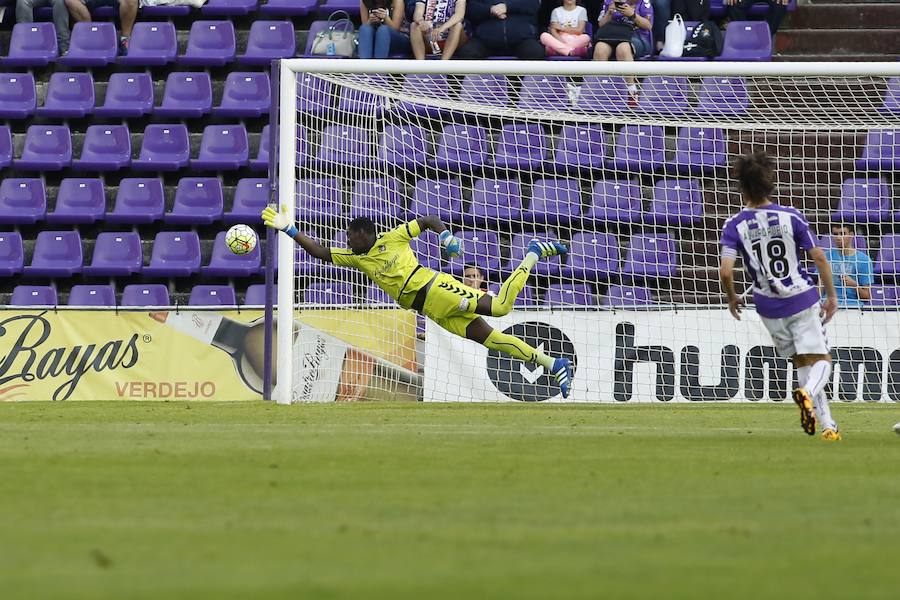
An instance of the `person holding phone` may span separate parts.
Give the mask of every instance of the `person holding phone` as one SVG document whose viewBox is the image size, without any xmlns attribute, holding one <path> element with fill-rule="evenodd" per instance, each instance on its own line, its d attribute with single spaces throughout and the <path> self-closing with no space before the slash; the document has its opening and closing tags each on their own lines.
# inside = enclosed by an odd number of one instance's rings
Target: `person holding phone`
<svg viewBox="0 0 900 600">
<path fill-rule="evenodd" d="M 598 26 L 595 38 L 594 60 L 610 60 L 614 52 L 617 61 L 631 61 L 650 54 L 652 47 L 653 8 L 649 0 L 605 0 L 598 22 Z M 629 106 L 637 107 L 637 85 L 633 75 L 625 78 L 629 94 Z"/>
<path fill-rule="evenodd" d="M 386 58 L 390 55 L 410 51 L 410 41 L 405 14 L 404 0 L 361 0 L 360 5 L 361 24 L 358 34 L 358 56 L 363 59 L 380 58 Z"/>
</svg>

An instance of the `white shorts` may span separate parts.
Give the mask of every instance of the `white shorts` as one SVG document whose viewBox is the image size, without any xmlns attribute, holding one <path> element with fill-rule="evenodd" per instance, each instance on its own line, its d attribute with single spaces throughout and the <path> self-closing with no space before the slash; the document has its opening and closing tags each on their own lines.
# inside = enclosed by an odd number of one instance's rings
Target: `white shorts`
<svg viewBox="0 0 900 600">
<path fill-rule="evenodd" d="M 788 317 L 780 318 L 772 318 L 760 317 L 771 336 L 776 347 L 778 355 L 783 358 L 789 358 L 799 354 L 829 354 L 829 350 L 827 338 L 819 313 L 820 308 L 818 302 L 809 308 Z"/>
</svg>

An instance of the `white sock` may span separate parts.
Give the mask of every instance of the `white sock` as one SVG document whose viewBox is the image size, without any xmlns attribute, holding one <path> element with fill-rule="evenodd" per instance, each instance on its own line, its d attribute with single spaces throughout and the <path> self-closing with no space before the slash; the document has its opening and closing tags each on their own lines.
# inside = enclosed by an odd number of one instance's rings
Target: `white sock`
<svg viewBox="0 0 900 600">
<path fill-rule="evenodd" d="M 803 381 L 802 385 L 813 399 L 822 391 L 829 380 L 831 372 L 831 361 L 819 360 L 809 367 L 808 375 Z"/>
<path fill-rule="evenodd" d="M 539 255 L 533 252 L 528 252 L 521 263 L 520 262 L 520 267 L 523 267 L 529 270 L 538 262 L 540 258 Z"/>
<path fill-rule="evenodd" d="M 810 367 L 806 366 L 807 367 L 802 367 L 796 368 L 796 375 L 797 383 L 799 387 L 803 387 L 809 376 Z"/>
<path fill-rule="evenodd" d="M 819 391 L 821 392 L 813 397 L 813 401 L 815 413 L 821 429 L 831 429 L 838 430 L 837 426 L 831 415 L 830 408 L 827 400 L 824 391 Z"/>
<path fill-rule="evenodd" d="M 636 84 L 632 84 L 627 86 L 628 93 L 635 94 L 637 93 L 637 86 Z"/>
</svg>

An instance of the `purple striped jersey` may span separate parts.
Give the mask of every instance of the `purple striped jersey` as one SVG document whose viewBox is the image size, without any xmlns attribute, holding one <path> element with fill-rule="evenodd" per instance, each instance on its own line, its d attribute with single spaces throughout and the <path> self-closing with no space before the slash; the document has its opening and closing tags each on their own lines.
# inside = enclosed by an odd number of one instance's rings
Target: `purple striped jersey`
<svg viewBox="0 0 900 600">
<path fill-rule="evenodd" d="M 723 257 L 735 258 L 740 255 L 753 281 L 754 301 L 758 314 L 768 318 L 783 318 L 800 312 L 815 304 L 820 297 L 813 278 L 803 267 L 801 262 L 806 252 L 817 246 L 818 242 L 802 214 L 794 208 L 770 204 L 759 208 L 746 208 L 727 220 L 723 228 L 721 240 Z"/>
</svg>

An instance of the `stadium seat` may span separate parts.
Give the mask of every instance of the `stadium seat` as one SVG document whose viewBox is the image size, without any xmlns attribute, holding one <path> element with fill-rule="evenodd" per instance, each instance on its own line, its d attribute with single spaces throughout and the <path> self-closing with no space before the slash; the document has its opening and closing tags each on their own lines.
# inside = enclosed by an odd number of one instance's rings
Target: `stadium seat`
<svg viewBox="0 0 900 600">
<path fill-rule="evenodd" d="M 703 78 L 699 89 L 697 105 L 694 110 L 696 114 L 706 116 L 741 116 L 746 115 L 750 102 L 745 80 L 739 77 L 729 77 L 720 76 Z"/>
<path fill-rule="evenodd" d="M 552 307 L 579 306 L 597 306 L 597 299 L 591 286 L 587 284 L 577 284 L 557 283 L 549 286 L 546 291 L 543 304 Z"/>
<path fill-rule="evenodd" d="M 45 22 L 34 22 L 30 23 L 16 23 L 13 28 L 9 44 L 9 52 L 0 62 L 3 67 L 36 67 L 49 65 L 57 60 L 58 52 L 57 38 L 53 24 Z"/>
<path fill-rule="evenodd" d="M 203 6 L 200 11 L 203 16 L 233 16 L 246 15 L 256 10 L 259 3 L 259 0 L 208 0 Z"/>
<path fill-rule="evenodd" d="M 360 4 L 352 0 L 323 0 L 316 9 L 318 14 L 322 16 L 327 16 L 336 11 L 342 10 L 359 20 L 360 10 Z"/>
<path fill-rule="evenodd" d="M 262 15 L 293 16 L 303 16 L 308 14 L 315 9 L 318 4 L 318 0 L 261 0 L 258 12 Z"/>
<path fill-rule="evenodd" d="M 479 179 L 474 184 L 472 192 L 472 200 L 470 208 L 463 216 L 464 224 L 495 228 L 502 224 L 520 221 L 522 216 L 522 189 L 518 180 L 504 179 Z"/>
<path fill-rule="evenodd" d="M 270 125 L 266 124 L 263 129 L 259 139 L 259 144 L 256 157 L 249 160 L 249 167 L 255 171 L 267 171 L 269 167 L 269 150 L 271 142 L 270 131 Z"/>
<path fill-rule="evenodd" d="M 895 307 L 900 305 L 900 287 L 894 286 L 871 286 L 871 297 L 867 305 L 873 307 Z"/>
<path fill-rule="evenodd" d="M 68 303 L 69 306 L 99 307 L 116 306 L 116 296 L 114 288 L 110 285 L 91 285 L 79 284 L 72 287 L 69 294 Z"/>
<path fill-rule="evenodd" d="M 65 178 L 59 184 L 54 211 L 47 214 L 46 220 L 50 224 L 82 224 L 93 223 L 104 218 L 106 206 L 106 200 L 103 180 L 97 178 Z"/>
<path fill-rule="evenodd" d="M 140 21 L 135 23 L 130 41 L 127 56 L 117 57 L 118 64 L 140 66 L 162 66 L 175 61 L 178 47 L 175 26 L 170 22 L 148 22 Z"/>
<path fill-rule="evenodd" d="M 153 83 L 149 73 L 112 73 L 109 78 L 105 96 L 104 105 L 95 108 L 94 114 L 99 117 L 125 118 L 130 117 L 139 117 L 153 112 L 154 98 Z"/>
<path fill-rule="evenodd" d="M 457 172 L 466 172 L 483 167 L 487 163 L 489 146 L 486 130 L 479 126 L 451 124 L 444 127 L 438 142 L 434 164 L 437 168 Z"/>
<path fill-rule="evenodd" d="M 179 119 L 184 118 L 197 118 L 208 114 L 212 109 L 212 87 L 209 73 L 203 72 L 173 72 L 168 75 L 161 105 L 153 109 L 154 115 L 165 118 L 170 117 Z"/>
<path fill-rule="evenodd" d="M 637 277 L 661 278 L 674 276 L 677 268 L 677 252 L 675 240 L 669 234 L 636 234 L 631 237 L 627 254 L 622 270 L 622 274 Z"/>
<path fill-rule="evenodd" d="M 284 58 L 290 58 L 296 56 L 296 44 L 294 27 L 291 21 L 272 21 L 256 20 L 251 25 L 245 53 L 237 56 L 237 62 L 242 65 L 255 66 L 269 66 L 272 60 Z"/>
<path fill-rule="evenodd" d="M 629 172 L 648 173 L 660 169 L 665 163 L 665 142 L 664 131 L 661 126 L 625 124 L 617 136 L 612 167 L 618 170 Z"/>
<path fill-rule="evenodd" d="M 882 106 L 879 108 L 879 112 L 896 115 L 900 113 L 900 77 L 893 77 L 888 80 L 887 86 L 884 97 Z"/>
<path fill-rule="evenodd" d="M 55 72 L 50 77 L 44 105 L 36 109 L 36 114 L 42 117 L 65 118 L 80 118 L 93 113 L 95 103 L 93 77 L 88 73 L 77 73 Z"/>
<path fill-rule="evenodd" d="M 653 296 L 652 291 L 647 288 L 630 286 L 621 286 L 615 285 L 609 287 L 606 294 L 603 298 L 602 305 L 617 308 L 625 308 L 651 305 L 653 302 Z"/>
<path fill-rule="evenodd" d="M 331 307 L 337 305 L 351 305 L 357 303 L 352 292 L 352 288 L 349 284 L 340 282 L 322 282 L 309 285 L 303 292 L 303 303 L 320 305 L 326 307 Z"/>
<path fill-rule="evenodd" d="M 326 168 L 335 164 L 355 166 L 363 166 L 368 164 L 373 154 L 372 144 L 369 138 L 368 128 L 340 125 L 327 125 L 324 130 L 321 137 L 321 143 L 315 158 L 315 163 L 321 167 Z"/>
<path fill-rule="evenodd" d="M 329 81 L 321 77 L 309 74 L 298 74 L 297 77 L 297 108 L 299 113 L 314 115 L 319 115 L 331 108 L 334 96 L 334 85 Z"/>
<path fill-rule="evenodd" d="M 268 205 L 270 190 L 268 179 L 264 178 L 243 178 L 238 181 L 236 186 L 231 210 L 224 214 L 224 221 L 228 223 L 240 223 L 258 220 L 263 209 Z"/>
<path fill-rule="evenodd" d="M 59 61 L 62 65 L 80 67 L 103 67 L 110 64 L 115 63 L 118 51 L 118 36 L 113 22 L 76 22 L 72 29 L 69 50 Z"/>
<path fill-rule="evenodd" d="M 550 231 L 530 231 L 514 235 L 511 240 L 509 251 L 509 258 L 504 269 L 505 273 L 512 273 L 526 256 L 528 243 L 535 238 L 541 240 L 558 238 L 556 232 Z M 560 256 L 552 256 L 537 262 L 532 269 L 532 275 L 559 277 L 562 273 L 562 260 Z M 466 256 L 466 248 L 462 257 Z"/>
<path fill-rule="evenodd" d="M 185 53 L 178 57 L 179 64 L 195 66 L 220 67 L 234 61 L 236 57 L 236 43 L 234 26 L 230 20 L 216 21 L 198 21 L 192 23 L 187 46 Z"/>
<path fill-rule="evenodd" d="M 832 220 L 841 221 L 867 223 L 877 223 L 891 220 L 892 200 L 890 187 L 880 178 L 852 178 L 844 181 L 841 187 L 841 199 L 837 210 L 832 215 Z"/>
<path fill-rule="evenodd" d="M 56 289 L 50 286 L 17 285 L 13 290 L 11 301 L 11 306 L 56 306 L 58 303 Z"/>
<path fill-rule="evenodd" d="M 88 127 L 84 139 L 81 158 L 73 161 L 73 167 L 77 169 L 99 171 L 116 171 L 129 166 L 131 162 L 131 141 L 127 125 L 93 125 Z"/>
<path fill-rule="evenodd" d="M 856 167 L 861 170 L 877 171 L 881 170 L 890 171 L 900 171 L 900 129 L 893 130 L 875 130 L 868 132 L 866 141 L 861 158 L 856 160 Z"/>
<path fill-rule="evenodd" d="M 371 219 L 382 228 L 393 226 L 402 215 L 403 199 L 398 187 L 397 179 L 391 178 L 375 178 L 358 180 L 352 188 L 348 213 L 349 218 L 366 217 Z"/>
<path fill-rule="evenodd" d="M 190 144 L 187 126 L 179 124 L 152 124 L 145 127 L 142 145 L 139 158 L 132 161 L 132 169 L 139 171 L 176 171 L 189 165 L 190 159 Z"/>
<path fill-rule="evenodd" d="M 428 137 L 424 128 L 418 125 L 386 125 L 379 137 L 377 153 L 378 160 L 384 165 L 404 169 L 413 170 L 426 166 L 426 158 L 428 151 L 425 144 Z"/>
<path fill-rule="evenodd" d="M 513 306 L 520 308 L 527 308 L 537 306 L 536 295 L 531 285 L 525 285 L 515 299 Z M 490 293 L 495 296 L 499 296 L 501 292 L 501 284 L 491 284 L 489 287 Z"/>
<path fill-rule="evenodd" d="M 584 217 L 585 223 L 591 223 L 596 227 L 606 222 L 623 223 L 635 223 L 641 220 L 643 209 L 640 185 L 637 181 L 623 180 L 602 180 L 595 183 L 592 193 L 591 204 Z"/>
<path fill-rule="evenodd" d="M 5 178 L 0 181 L 0 224 L 8 225 L 27 224 L 37 223 L 45 219 L 47 208 L 47 202 L 45 188 L 43 180 L 39 178 Z"/>
<path fill-rule="evenodd" d="M 880 245 L 880 249 L 874 265 L 874 272 L 877 274 L 890 275 L 895 276 L 900 273 L 900 235 L 891 234 L 881 236 Z"/>
<path fill-rule="evenodd" d="M 13 158 L 13 146 L 11 130 L 8 126 L 0 126 L 0 170 L 11 165 Z"/>
<path fill-rule="evenodd" d="M 829 235 L 824 235 L 820 237 L 819 236 L 818 245 L 824 250 L 835 248 L 833 236 Z M 853 240 L 855 249 L 865 252 L 868 252 L 868 244 L 864 235 L 856 235 Z"/>
<path fill-rule="evenodd" d="M 226 77 L 221 103 L 213 109 L 213 115 L 220 117 L 258 117 L 269 114 L 271 102 L 270 95 L 270 81 L 267 72 L 232 72 Z"/>
<path fill-rule="evenodd" d="M 687 175 L 696 175 L 713 174 L 716 169 L 727 167 L 727 152 L 725 135 L 723 129 L 715 128 L 681 127 L 678 132 L 674 159 L 666 165 L 671 172 Z"/>
<path fill-rule="evenodd" d="M 295 275 L 299 277 L 313 277 L 336 276 L 339 271 L 338 267 L 332 267 L 331 265 L 309 255 L 297 246 L 294 253 L 295 257 L 294 265 L 295 271 Z M 345 239 L 339 244 L 328 244 L 326 240 L 312 230 L 300 231 L 305 235 L 329 247 L 345 246 Z"/>
<path fill-rule="evenodd" d="M 77 231 L 40 231 L 37 235 L 31 264 L 24 269 L 24 274 L 28 276 L 47 277 L 68 277 L 81 272 L 83 264 L 81 238 Z"/>
<path fill-rule="evenodd" d="M 237 299 L 235 291 L 233 287 L 229 285 L 195 285 L 191 291 L 188 301 L 188 306 L 237 306 Z"/>
<path fill-rule="evenodd" d="M 412 239 L 410 243 L 410 246 L 422 266 L 436 271 L 440 270 L 442 265 L 442 251 L 437 237 L 432 235 L 425 234 Z"/>
<path fill-rule="evenodd" d="M 222 231 L 217 234 L 214 241 L 211 259 L 209 264 L 201 269 L 202 275 L 221 277 L 248 277 L 259 272 L 261 268 L 261 253 L 259 244 L 250 252 L 242 255 L 236 254 L 230 250 L 225 242 L 226 232 Z"/>
<path fill-rule="evenodd" d="M 143 268 L 143 274 L 147 276 L 174 277 L 187 277 L 199 272 L 201 260 L 201 254 L 199 238 L 197 232 L 187 231 L 176 232 L 164 231 L 156 235 L 153 246 L 149 265 Z"/>
<path fill-rule="evenodd" d="M 724 33 L 724 40 L 722 52 L 714 60 L 729 61 L 770 61 L 772 54 L 772 35 L 768 23 L 764 21 L 731 21 Z"/>
<path fill-rule="evenodd" d="M 87 276 L 128 276 L 141 272 L 143 265 L 143 254 L 140 235 L 136 232 L 116 232 L 102 231 L 97 236 L 91 264 L 84 267 L 82 272 Z"/>
<path fill-rule="evenodd" d="M 367 287 L 366 295 L 366 299 L 369 304 L 376 304 L 396 306 L 396 304 L 385 291 L 376 285 L 371 285 Z"/>
<path fill-rule="evenodd" d="M 570 243 L 567 262 L 563 268 L 564 277 L 581 280 L 596 281 L 607 281 L 611 275 L 618 273 L 620 256 L 618 242 L 615 235 L 608 233 L 579 232 L 574 234 Z"/>
<path fill-rule="evenodd" d="M 249 157 L 249 142 L 246 128 L 242 125 L 209 125 L 204 128 L 198 158 L 191 160 L 191 168 L 195 169 L 216 170 L 235 170 L 248 165 Z"/>
<path fill-rule="evenodd" d="M 11 277 L 22 273 L 24 266 L 24 247 L 22 238 L 20 232 L 10 231 L 0 231 L 0 277 Z"/>
<path fill-rule="evenodd" d="M 247 287 L 245 294 L 244 305 L 257 306 L 262 306 L 266 304 L 266 288 L 265 284 L 254 284 Z"/>
<path fill-rule="evenodd" d="M 223 192 L 220 179 L 213 177 L 183 177 L 178 181 L 172 210 L 164 216 L 166 224 L 207 225 L 222 220 L 224 208 Z"/>
<path fill-rule="evenodd" d="M 568 227 L 572 222 L 580 217 L 581 207 L 581 188 L 579 179 L 540 179 L 533 182 L 529 206 L 523 217 L 525 222 L 556 227 Z"/>
<path fill-rule="evenodd" d="M 343 85 L 340 89 L 338 101 L 338 111 L 345 114 L 361 115 L 375 117 L 380 117 L 384 111 L 386 100 L 384 96 Z M 388 76 L 383 74 L 372 74 L 370 75 L 355 75 L 353 81 L 356 86 L 377 89 L 388 89 L 392 83 Z"/>
<path fill-rule="evenodd" d="M 343 213 L 342 201 L 343 195 L 343 190 L 338 179 L 316 178 L 310 179 L 301 179 L 297 181 L 297 212 L 299 223 L 335 223 Z"/>
<path fill-rule="evenodd" d="M 579 90 L 578 97 L 575 103 L 575 110 L 592 114 L 599 112 L 612 113 L 618 113 L 634 110 L 629 107 L 629 96 L 627 85 L 622 77 L 599 75 L 601 76 L 585 76 Z"/>
<path fill-rule="evenodd" d="M 491 278 L 501 270 L 501 256 L 499 238 L 496 232 L 474 231 L 464 231 L 455 236 L 461 241 L 464 252 L 463 257 L 454 259 L 452 266 L 452 271 L 456 276 L 461 276 L 465 265 L 473 265 L 479 267 L 487 278 Z"/>
<path fill-rule="evenodd" d="M 650 76 L 643 79 L 640 89 L 638 109 L 645 113 L 665 115 L 675 115 L 687 113 L 690 108 L 688 96 L 689 90 L 689 85 L 686 77 L 665 76 Z"/>
<path fill-rule="evenodd" d="M 554 165 L 557 171 L 561 173 L 573 173 L 582 170 L 593 170 L 602 168 L 606 153 L 603 125 L 598 124 L 565 125 L 557 141 Z"/>
<path fill-rule="evenodd" d="M 689 179 L 668 179 L 658 181 L 653 189 L 653 196 L 649 208 L 644 216 L 644 220 L 647 224 L 662 226 L 685 226 L 699 224 L 703 214 L 702 205 L 702 191 L 698 181 Z"/>
<path fill-rule="evenodd" d="M 570 109 L 570 102 L 567 85 L 569 77 L 557 75 L 527 75 L 522 78 L 517 106 L 521 110 L 535 110 L 558 111 Z"/>
<path fill-rule="evenodd" d="M 162 180 L 157 178 L 127 178 L 120 181 L 113 211 L 106 214 L 106 222 L 111 223 L 134 224 L 147 224 L 163 219 L 165 208 L 165 197 Z"/>
<path fill-rule="evenodd" d="M 158 6 L 145 6 L 141 7 L 141 15 L 145 17 L 161 18 L 162 17 L 178 17 L 190 15 L 191 10 L 191 5 L 160 5 Z"/>
<path fill-rule="evenodd" d="M 0 73 L 0 118 L 7 119 L 23 119 L 34 114 L 36 110 L 36 92 L 34 76 L 30 73 Z"/>
<path fill-rule="evenodd" d="M 484 107 L 506 108 L 510 106 L 510 87 L 506 75 L 487 74 L 479 75 L 466 75 L 462 83 L 460 94 L 460 103 Z"/>
<path fill-rule="evenodd" d="M 122 293 L 120 306 L 127 307 L 139 307 L 150 306 L 161 307 L 170 305 L 168 289 L 165 284 L 130 284 L 125 286 Z"/>
<path fill-rule="evenodd" d="M 544 170 L 550 157 L 550 140 L 542 124 L 535 123 L 527 124 L 511 124 L 503 126 L 496 144 L 495 155 L 493 161 L 494 166 L 501 169 L 526 170 L 540 171 Z"/>
<path fill-rule="evenodd" d="M 58 171 L 70 166 L 72 158 L 72 150 L 71 135 L 68 126 L 60 126 L 30 125 L 27 130 L 21 157 L 14 161 L 15 168 L 23 170 L 36 171 Z"/>
<path fill-rule="evenodd" d="M 463 212 L 463 201 L 462 186 L 458 178 L 451 178 L 447 179 L 421 179 L 416 181 L 409 209 L 406 216 L 409 221 L 421 215 L 437 215 L 443 222 L 461 224 Z"/>
<path fill-rule="evenodd" d="M 404 77 L 402 90 L 403 94 L 411 97 L 435 99 L 450 101 L 452 97 L 449 83 L 445 74 L 409 74 Z M 401 101 L 396 110 L 401 119 L 411 120 L 409 116 L 413 115 L 430 118 L 439 118 L 447 112 L 447 110 L 433 105 L 428 105 L 418 102 L 411 102 Z"/>
</svg>

